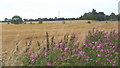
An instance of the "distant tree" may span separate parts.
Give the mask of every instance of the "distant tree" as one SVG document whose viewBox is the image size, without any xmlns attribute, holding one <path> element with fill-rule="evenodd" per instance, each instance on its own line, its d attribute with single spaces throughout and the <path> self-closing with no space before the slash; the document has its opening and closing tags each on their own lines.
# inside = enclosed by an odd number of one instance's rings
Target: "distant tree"
<svg viewBox="0 0 120 68">
<path fill-rule="evenodd" d="M 38 18 L 38 19 L 39 22 L 37 23 L 42 24 L 43 23 L 41 18 Z"/>
<path fill-rule="evenodd" d="M 7 21 L 10 19 L 6 18 L 4 20 L 5 22 L 9 22 Z"/>
<path fill-rule="evenodd" d="M 11 22 L 13 24 L 22 24 L 23 22 L 22 18 L 19 16 L 13 16 Z"/>
<path fill-rule="evenodd" d="M 28 19 L 24 19 L 24 23 L 26 21 L 30 21 Z"/>
<path fill-rule="evenodd" d="M 116 15 L 114 15 L 116 14 L 112 12 L 110 15 L 110 20 L 113 21 L 118 20 L 118 16 Z"/>
<path fill-rule="evenodd" d="M 92 13 L 92 14 L 96 14 L 97 13 L 95 8 L 94 10 L 93 8 Z"/>
<path fill-rule="evenodd" d="M 56 18 L 55 16 L 54 20 L 58 20 L 57 16 Z"/>
</svg>

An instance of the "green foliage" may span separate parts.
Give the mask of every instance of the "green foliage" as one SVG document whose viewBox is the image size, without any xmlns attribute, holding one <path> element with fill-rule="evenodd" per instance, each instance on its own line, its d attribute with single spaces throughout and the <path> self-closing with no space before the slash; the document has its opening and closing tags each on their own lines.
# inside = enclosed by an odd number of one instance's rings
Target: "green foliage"
<svg viewBox="0 0 120 68">
<path fill-rule="evenodd" d="M 118 19 L 118 15 L 115 15 L 115 13 L 111 13 L 111 15 L 105 15 L 104 12 L 96 12 L 95 8 L 94 10 L 93 8 L 92 12 L 86 13 L 82 16 L 81 15 L 80 19 L 85 20 L 92 20 L 103 21 L 107 20 L 112 21 L 117 21 Z"/>
<path fill-rule="evenodd" d="M 23 22 L 22 18 L 19 16 L 13 16 L 11 22 L 13 24 L 22 24 Z"/>
</svg>

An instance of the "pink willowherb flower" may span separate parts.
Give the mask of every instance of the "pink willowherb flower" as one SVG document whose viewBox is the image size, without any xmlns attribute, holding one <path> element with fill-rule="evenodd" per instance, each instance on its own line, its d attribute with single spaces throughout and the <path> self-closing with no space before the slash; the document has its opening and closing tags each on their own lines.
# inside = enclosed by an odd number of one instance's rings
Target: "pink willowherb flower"
<svg viewBox="0 0 120 68">
<path fill-rule="evenodd" d="M 106 57 L 108 57 L 108 55 L 103 56 Z"/>
<path fill-rule="evenodd" d="M 95 60 L 95 62 L 98 62 L 98 60 Z"/>
<path fill-rule="evenodd" d="M 112 55 L 109 56 L 112 57 Z"/>
<path fill-rule="evenodd" d="M 80 47 L 78 47 L 78 49 L 83 49 Z"/>
<path fill-rule="evenodd" d="M 107 58 L 106 60 L 109 62 L 111 62 L 113 61 Z"/>
<path fill-rule="evenodd" d="M 47 66 L 51 66 L 51 63 L 49 62 L 46 63 Z"/>
<path fill-rule="evenodd" d="M 90 45 L 92 45 L 92 43 L 87 43 Z"/>
<path fill-rule="evenodd" d="M 37 54 L 33 54 L 29 56 L 32 58 L 34 58 L 38 56 Z"/>
<path fill-rule="evenodd" d="M 79 45 L 79 43 L 74 43 L 75 46 Z"/>
<path fill-rule="evenodd" d="M 120 54 L 117 52 L 115 52 L 115 54 Z"/>
<path fill-rule="evenodd" d="M 70 48 L 67 47 L 63 50 L 68 50 Z"/>
<path fill-rule="evenodd" d="M 87 63 L 89 59 L 85 59 L 85 60 Z"/>
<path fill-rule="evenodd" d="M 100 57 L 102 55 L 98 54 L 97 56 Z"/>
<path fill-rule="evenodd" d="M 96 44 L 98 42 L 91 42 Z"/>
<path fill-rule="evenodd" d="M 63 46 L 63 43 L 58 44 L 61 46 Z"/>
<path fill-rule="evenodd" d="M 54 47 L 59 47 L 59 45 L 58 44 L 54 44 Z"/>
<path fill-rule="evenodd" d="M 75 49 L 73 49 L 72 52 L 75 52 Z"/>
<path fill-rule="evenodd" d="M 96 46 L 92 46 L 92 49 L 96 48 L 94 47 Z"/>
<path fill-rule="evenodd" d="M 89 59 L 92 60 L 94 59 Z"/>
<path fill-rule="evenodd" d="M 78 54 L 82 55 L 86 52 L 83 51 L 78 51 Z"/>
<path fill-rule="evenodd" d="M 72 36 L 73 37 L 77 36 L 73 33 Z"/>
<path fill-rule="evenodd" d="M 100 52 L 103 52 L 105 50 L 101 49 Z"/>
<path fill-rule="evenodd" d="M 31 62 L 34 63 L 35 61 L 35 59 L 31 59 Z"/>
<path fill-rule="evenodd" d="M 60 49 L 58 50 L 62 52 L 64 50 Z"/>
<path fill-rule="evenodd" d="M 112 66 L 117 66 L 114 64 L 112 64 Z"/>
<path fill-rule="evenodd" d="M 27 51 L 26 54 L 28 54 L 32 53 L 32 51 Z"/>
<path fill-rule="evenodd" d="M 86 45 L 84 42 L 83 45 Z"/>
<path fill-rule="evenodd" d="M 45 51 L 44 56 L 47 56 L 47 53 Z"/>
</svg>

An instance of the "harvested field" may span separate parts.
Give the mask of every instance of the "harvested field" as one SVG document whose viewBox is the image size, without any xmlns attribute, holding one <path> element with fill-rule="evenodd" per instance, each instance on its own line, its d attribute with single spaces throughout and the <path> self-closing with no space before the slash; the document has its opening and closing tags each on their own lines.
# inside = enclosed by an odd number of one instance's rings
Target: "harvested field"
<svg viewBox="0 0 120 68">
<path fill-rule="evenodd" d="M 21 49 L 25 47 L 26 43 L 27 42 L 31 40 L 32 40 L 32 42 L 31 46 L 33 50 L 36 46 L 37 45 L 37 41 L 39 41 L 41 45 L 41 46 L 46 47 L 46 36 L 45 32 L 48 32 L 49 34 L 49 40 L 52 36 L 56 37 L 54 39 L 55 42 L 57 42 L 63 39 L 63 36 L 68 33 L 69 34 L 75 33 L 79 37 L 79 41 L 82 43 L 84 42 L 85 38 L 85 37 L 87 34 L 87 32 L 93 28 L 97 28 L 96 29 L 108 31 L 108 32 L 114 29 L 117 30 L 118 30 L 118 24 L 117 22 L 111 23 L 104 23 L 98 22 L 100 23 L 96 22 L 98 23 L 93 23 L 89 24 L 85 23 L 67 24 L 2 24 L 2 49 L 3 53 L 4 59 L 2 59 L 5 61 L 2 61 L 6 63 L 3 65 L 11 65 L 11 62 L 6 60 L 4 60 L 6 58 L 9 58 L 10 52 L 14 49 L 16 48 L 16 43 L 19 47 L 19 49 Z"/>
</svg>

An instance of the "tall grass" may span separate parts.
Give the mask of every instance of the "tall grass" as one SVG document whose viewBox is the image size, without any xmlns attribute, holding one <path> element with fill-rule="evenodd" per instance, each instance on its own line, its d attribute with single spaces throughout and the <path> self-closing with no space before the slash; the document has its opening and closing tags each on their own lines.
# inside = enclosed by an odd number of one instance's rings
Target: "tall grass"
<svg viewBox="0 0 120 68">
<path fill-rule="evenodd" d="M 118 46 L 118 37 L 120 37 L 120 35 L 114 30 L 109 33 L 104 31 L 94 30 L 90 31 L 89 30 L 87 37 L 86 35 L 86 40 L 82 47 L 79 46 L 78 38 L 76 34 L 72 34 L 70 39 L 68 39 L 68 35 L 65 35 L 64 37 L 64 41 L 58 42 L 60 43 L 55 43 L 54 41 L 54 37 L 51 38 L 52 43 L 50 44 L 48 39 L 47 41 L 47 48 L 41 49 L 40 48 L 39 52 L 33 51 L 28 50 L 28 51 L 24 53 L 22 60 L 22 65 L 25 66 L 117 66 L 118 64 L 118 55 L 120 51 L 120 48 Z M 48 33 L 46 33 L 47 35 L 47 40 L 48 38 Z M 69 41 L 71 42 L 68 42 Z"/>
</svg>

